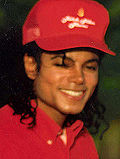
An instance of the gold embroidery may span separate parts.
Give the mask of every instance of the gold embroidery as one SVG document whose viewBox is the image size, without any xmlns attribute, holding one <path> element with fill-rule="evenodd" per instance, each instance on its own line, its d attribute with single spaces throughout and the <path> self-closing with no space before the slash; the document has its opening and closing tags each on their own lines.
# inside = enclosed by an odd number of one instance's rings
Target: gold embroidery
<svg viewBox="0 0 120 159">
<path fill-rule="evenodd" d="M 84 17 L 84 9 L 82 8 L 81 7 L 78 11 L 77 15 L 80 17 Z"/>
</svg>

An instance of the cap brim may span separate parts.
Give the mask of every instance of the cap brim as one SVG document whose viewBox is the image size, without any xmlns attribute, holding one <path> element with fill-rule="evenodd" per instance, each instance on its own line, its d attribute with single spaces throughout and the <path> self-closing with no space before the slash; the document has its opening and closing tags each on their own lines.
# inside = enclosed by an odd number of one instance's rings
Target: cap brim
<svg viewBox="0 0 120 159">
<path fill-rule="evenodd" d="M 116 56 L 115 55 L 117 54 L 115 53 L 109 49 L 107 45 L 106 45 L 104 41 L 102 41 L 102 42 L 96 39 L 91 38 L 84 35 L 62 35 L 64 36 L 60 36 L 45 38 L 40 38 L 35 40 L 38 46 L 41 48 L 45 50 L 52 51 L 62 50 L 67 49 L 81 47 L 88 47 L 96 49 L 108 54 Z"/>
</svg>

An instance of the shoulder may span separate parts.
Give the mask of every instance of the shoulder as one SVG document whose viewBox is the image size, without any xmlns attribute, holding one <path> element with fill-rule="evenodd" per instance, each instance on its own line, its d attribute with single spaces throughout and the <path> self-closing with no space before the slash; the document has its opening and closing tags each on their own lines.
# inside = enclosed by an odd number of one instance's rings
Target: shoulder
<svg viewBox="0 0 120 159">
<path fill-rule="evenodd" d="M 6 105 L 1 108 L 0 109 L 0 125 L 10 119 L 10 118 L 13 114 L 14 112 L 12 108 L 8 105 Z"/>
<path fill-rule="evenodd" d="M 12 125 L 11 127 L 12 123 L 11 120 L 13 115 L 13 111 L 14 112 L 10 106 L 8 105 L 6 105 L 0 108 L 0 149 L 4 149 L 5 148 L 4 144 L 5 146 L 7 142 L 8 144 L 7 139 L 6 137 L 9 135 L 7 134 L 11 134 L 12 129 Z"/>
<path fill-rule="evenodd" d="M 80 133 L 79 135 L 82 139 L 84 142 L 84 143 L 93 145 L 93 147 L 94 145 L 95 147 L 93 138 L 86 127 L 83 127 L 83 129 Z"/>
<path fill-rule="evenodd" d="M 95 144 L 92 136 L 89 132 L 87 128 L 86 128 L 84 125 L 82 129 L 81 129 L 76 137 L 76 140 L 77 144 L 84 145 L 86 148 L 88 146 L 95 147 Z"/>
<path fill-rule="evenodd" d="M 6 105 L 1 108 L 0 109 L 0 127 L 3 123 L 4 124 L 10 120 L 11 116 L 13 116 L 14 111 L 13 110 L 9 105 Z"/>
<path fill-rule="evenodd" d="M 9 158 L 7 159 L 14 158 L 23 158 L 19 156 L 23 153 L 20 152 L 23 151 L 19 148 L 23 145 L 25 145 L 25 139 L 27 138 L 27 134 L 24 138 L 24 134 L 25 134 L 22 128 L 21 128 L 19 115 L 13 115 L 14 111 L 9 105 L 4 105 L 0 110 L 0 158 L 4 159 Z M 24 151 L 24 148 L 23 149 Z"/>
<path fill-rule="evenodd" d="M 91 135 L 85 127 L 84 126 L 77 136 L 74 141 L 74 146 L 72 150 L 75 155 L 76 158 L 78 158 L 78 156 L 81 156 L 81 158 L 97 159 L 99 158 L 98 155 L 94 141 Z"/>
<path fill-rule="evenodd" d="M 9 105 L 6 105 L 1 108 L 0 109 L 0 134 L 6 133 L 10 133 L 14 130 L 13 127 L 14 129 L 17 125 L 17 122 L 18 118 L 17 120 L 18 116 L 17 118 L 13 115 L 14 111 Z"/>
<path fill-rule="evenodd" d="M 0 108 L 0 119 L 4 117 L 6 116 L 4 115 L 12 115 L 14 111 L 13 110 L 9 105 L 6 105 Z"/>
</svg>

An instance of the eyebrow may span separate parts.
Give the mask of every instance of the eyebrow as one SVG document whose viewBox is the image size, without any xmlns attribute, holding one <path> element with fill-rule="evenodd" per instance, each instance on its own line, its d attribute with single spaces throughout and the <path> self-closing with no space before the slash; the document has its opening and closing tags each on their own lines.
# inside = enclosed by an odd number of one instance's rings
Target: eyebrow
<svg viewBox="0 0 120 159">
<path fill-rule="evenodd" d="M 64 56 L 58 55 L 51 57 L 51 60 L 58 58 L 58 57 L 63 58 L 65 56 L 63 55 Z"/>
<path fill-rule="evenodd" d="M 99 65 L 100 61 L 100 60 L 96 58 L 95 59 L 91 59 L 85 62 L 86 63 L 88 63 L 97 62 Z"/>
</svg>

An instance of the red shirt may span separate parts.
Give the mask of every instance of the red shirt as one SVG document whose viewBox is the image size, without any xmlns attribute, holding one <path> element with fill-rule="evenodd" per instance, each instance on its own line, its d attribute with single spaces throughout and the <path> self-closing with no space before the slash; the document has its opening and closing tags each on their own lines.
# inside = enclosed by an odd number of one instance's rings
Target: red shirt
<svg viewBox="0 0 120 159">
<path fill-rule="evenodd" d="M 81 130 L 83 127 L 83 122 L 81 121 L 77 121 L 71 126 L 66 128 L 67 136 L 67 145 L 64 144 L 60 137 L 60 135 L 62 132 L 61 128 L 39 108 L 38 107 L 37 114 L 37 125 L 32 129 L 28 129 L 26 125 L 20 123 L 20 116 L 18 115 L 12 115 L 14 110 L 7 105 L 0 109 L 0 159 L 98 159 L 98 155 L 95 147 L 94 142 L 91 136 L 85 128 L 82 132 Z"/>
</svg>

